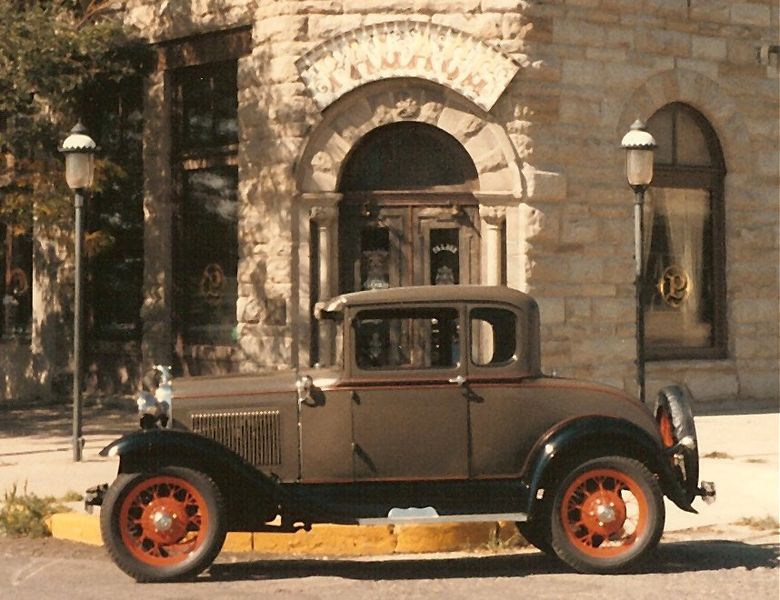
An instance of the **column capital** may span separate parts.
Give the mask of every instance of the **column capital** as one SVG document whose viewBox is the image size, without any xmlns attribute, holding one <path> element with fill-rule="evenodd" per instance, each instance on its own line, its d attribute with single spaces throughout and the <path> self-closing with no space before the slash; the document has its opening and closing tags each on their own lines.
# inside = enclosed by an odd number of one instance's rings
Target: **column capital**
<svg viewBox="0 0 780 600">
<path fill-rule="evenodd" d="M 320 206 L 327 207 L 336 207 L 341 201 L 343 197 L 343 194 L 335 192 L 304 192 L 299 195 L 302 206 L 311 208 Z"/>
<path fill-rule="evenodd" d="M 489 226 L 500 227 L 506 219 L 507 206 L 498 206 L 482 205 L 482 203 L 479 207 L 480 218 Z"/>
<path fill-rule="evenodd" d="M 483 192 L 478 191 L 473 192 L 474 198 L 479 202 L 480 206 L 502 206 L 506 207 L 518 205 L 522 200 L 519 196 L 512 192 Z"/>
</svg>

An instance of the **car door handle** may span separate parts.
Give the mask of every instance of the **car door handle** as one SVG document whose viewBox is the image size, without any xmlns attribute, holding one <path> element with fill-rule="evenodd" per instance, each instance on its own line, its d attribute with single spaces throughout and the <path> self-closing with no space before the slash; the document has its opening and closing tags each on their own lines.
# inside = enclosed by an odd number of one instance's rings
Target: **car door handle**
<svg viewBox="0 0 780 600">
<path fill-rule="evenodd" d="M 461 375 L 456 376 L 456 377 L 448 379 L 449 384 L 450 383 L 454 383 L 460 386 L 461 386 L 465 385 L 467 381 L 465 377 Z"/>
</svg>

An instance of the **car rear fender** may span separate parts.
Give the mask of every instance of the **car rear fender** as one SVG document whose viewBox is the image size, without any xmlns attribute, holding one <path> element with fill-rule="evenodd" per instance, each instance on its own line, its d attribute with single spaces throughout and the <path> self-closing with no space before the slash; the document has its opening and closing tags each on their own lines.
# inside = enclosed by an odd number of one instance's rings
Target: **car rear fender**
<svg viewBox="0 0 780 600">
<path fill-rule="evenodd" d="M 678 507 L 688 512 L 697 512 L 691 506 L 686 494 L 674 474 L 661 445 L 640 427 L 627 420 L 603 416 L 589 416 L 566 422 L 552 429 L 537 442 L 526 465 L 524 480 L 528 483 L 529 489 L 526 511 L 531 520 L 544 495 L 541 490 L 548 494 L 560 482 L 569 470 L 584 461 L 598 456 L 621 455 L 636 459 L 644 463 L 650 471 L 657 475 L 663 491 Z"/>
<path fill-rule="evenodd" d="M 119 473 L 128 473 L 146 471 L 154 471 L 165 466 L 183 466 L 205 473 L 216 483 L 226 501 L 233 523 L 265 522 L 275 517 L 286 495 L 271 475 L 264 473 L 218 442 L 192 432 L 160 429 L 150 429 L 135 432 L 117 439 L 101 450 L 100 456 L 120 456 Z"/>
</svg>

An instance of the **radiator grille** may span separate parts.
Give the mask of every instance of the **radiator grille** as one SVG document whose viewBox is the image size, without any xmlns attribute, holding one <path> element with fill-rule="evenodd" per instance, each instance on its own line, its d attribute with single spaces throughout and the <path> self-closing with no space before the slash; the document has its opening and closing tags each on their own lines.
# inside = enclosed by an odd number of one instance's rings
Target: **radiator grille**
<svg viewBox="0 0 780 600">
<path fill-rule="evenodd" d="M 192 427 L 195 432 L 219 442 L 255 466 L 281 465 L 281 439 L 280 413 L 276 410 L 264 410 L 260 411 L 198 413 L 192 415 Z"/>
</svg>

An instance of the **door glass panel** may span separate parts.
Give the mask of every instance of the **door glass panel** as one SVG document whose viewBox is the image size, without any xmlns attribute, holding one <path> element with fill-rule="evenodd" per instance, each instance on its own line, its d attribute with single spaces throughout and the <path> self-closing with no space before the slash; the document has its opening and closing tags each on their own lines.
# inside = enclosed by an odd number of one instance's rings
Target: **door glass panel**
<svg viewBox="0 0 780 600">
<path fill-rule="evenodd" d="M 353 321 L 355 345 L 355 360 L 358 367 L 367 370 L 453 368 L 458 365 L 460 357 L 458 314 L 457 310 L 441 308 L 423 308 L 404 311 L 373 310 L 361 311 Z"/>
<path fill-rule="evenodd" d="M 430 285 L 439 285 L 458 284 L 460 280 L 459 255 L 459 230 L 454 228 L 432 229 L 430 233 L 429 263 L 430 267 Z"/>
<path fill-rule="evenodd" d="M 361 267 L 361 286 L 363 290 L 388 288 L 390 284 L 389 271 L 390 237 L 388 228 L 379 227 L 365 227 L 361 233 L 361 254 L 360 259 Z"/>
</svg>

